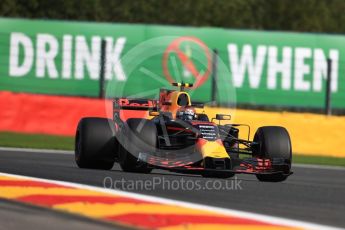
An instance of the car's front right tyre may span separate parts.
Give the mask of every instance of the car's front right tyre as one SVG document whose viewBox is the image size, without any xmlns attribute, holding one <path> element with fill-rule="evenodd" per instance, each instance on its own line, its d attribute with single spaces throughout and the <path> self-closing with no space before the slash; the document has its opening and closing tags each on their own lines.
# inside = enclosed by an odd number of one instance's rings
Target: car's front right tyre
<svg viewBox="0 0 345 230">
<path fill-rule="evenodd" d="M 286 180 L 290 171 L 291 167 L 292 155 L 292 149 L 290 137 L 288 131 L 284 127 L 276 126 L 266 126 L 258 128 L 254 136 L 254 142 L 258 143 L 258 148 L 255 149 L 254 154 L 255 156 L 264 158 L 272 160 L 278 159 L 283 161 L 284 167 L 277 169 L 282 172 L 274 174 L 257 174 L 256 176 L 259 181 L 270 182 L 281 182 Z"/>
</svg>

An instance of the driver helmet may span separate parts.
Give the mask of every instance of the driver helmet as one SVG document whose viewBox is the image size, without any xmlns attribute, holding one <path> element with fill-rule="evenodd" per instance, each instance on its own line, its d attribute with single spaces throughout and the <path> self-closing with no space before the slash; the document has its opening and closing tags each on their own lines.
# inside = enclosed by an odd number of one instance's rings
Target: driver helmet
<svg viewBox="0 0 345 230">
<path fill-rule="evenodd" d="M 186 107 L 182 107 L 177 111 L 176 118 L 179 119 L 186 121 L 196 120 L 195 119 L 196 115 L 195 114 L 195 109 L 193 107 L 187 106 Z"/>
</svg>

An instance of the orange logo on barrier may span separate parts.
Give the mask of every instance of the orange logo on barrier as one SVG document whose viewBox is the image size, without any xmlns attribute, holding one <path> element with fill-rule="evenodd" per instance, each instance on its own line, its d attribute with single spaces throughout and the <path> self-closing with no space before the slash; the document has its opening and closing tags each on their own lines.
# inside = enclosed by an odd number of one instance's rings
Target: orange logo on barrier
<svg viewBox="0 0 345 230">
<path fill-rule="evenodd" d="M 170 83 L 175 82 L 174 78 L 171 74 L 168 67 L 168 58 L 171 53 L 175 53 L 181 62 L 184 67 L 195 79 L 194 88 L 200 87 L 208 78 L 211 72 L 212 66 L 211 54 L 208 48 L 205 43 L 203 43 L 200 39 L 193 37 L 181 37 L 172 41 L 169 45 L 165 51 L 163 55 L 163 71 L 165 76 Z M 191 42 L 199 46 L 203 51 L 206 57 L 207 61 L 206 67 L 207 67 L 206 71 L 201 71 L 196 68 L 195 64 L 188 55 L 181 50 L 181 42 Z"/>
</svg>

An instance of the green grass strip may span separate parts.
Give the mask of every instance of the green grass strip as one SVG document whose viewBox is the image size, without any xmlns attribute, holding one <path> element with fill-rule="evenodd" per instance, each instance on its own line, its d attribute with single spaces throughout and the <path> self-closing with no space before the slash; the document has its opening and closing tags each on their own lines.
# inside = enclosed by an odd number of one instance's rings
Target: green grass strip
<svg viewBox="0 0 345 230">
<path fill-rule="evenodd" d="M 330 157 L 322 156 L 310 155 L 294 154 L 293 157 L 293 163 L 308 164 L 322 165 L 335 166 L 341 166 L 345 167 L 345 156 L 344 158 L 336 157 Z"/>
<path fill-rule="evenodd" d="M 7 132 L 0 132 L 0 146 L 5 147 L 14 147 L 25 148 L 46 149 L 69 150 L 74 150 L 74 138 L 72 137 L 57 136 L 40 134 L 27 134 Z"/>
</svg>

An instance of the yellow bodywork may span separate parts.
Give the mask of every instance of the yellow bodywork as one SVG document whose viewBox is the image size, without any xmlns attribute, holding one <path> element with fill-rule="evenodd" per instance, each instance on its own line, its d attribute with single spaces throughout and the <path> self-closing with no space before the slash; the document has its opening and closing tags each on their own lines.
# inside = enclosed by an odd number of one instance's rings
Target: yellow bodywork
<svg viewBox="0 0 345 230">
<path fill-rule="evenodd" d="M 199 150 L 201 153 L 203 158 L 209 157 L 216 158 L 229 158 L 229 156 L 224 147 L 223 144 L 222 144 L 217 141 L 207 141 L 199 145 Z"/>
</svg>

